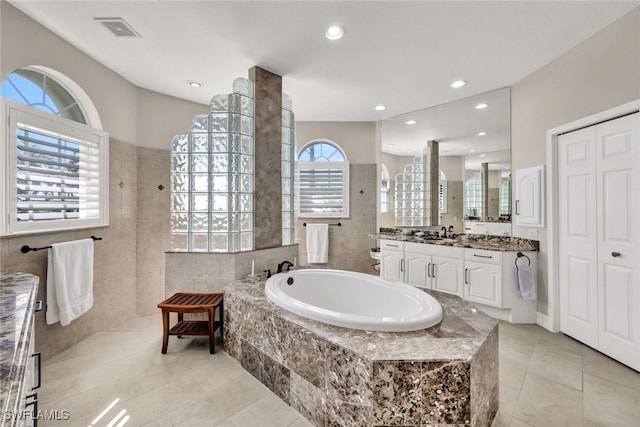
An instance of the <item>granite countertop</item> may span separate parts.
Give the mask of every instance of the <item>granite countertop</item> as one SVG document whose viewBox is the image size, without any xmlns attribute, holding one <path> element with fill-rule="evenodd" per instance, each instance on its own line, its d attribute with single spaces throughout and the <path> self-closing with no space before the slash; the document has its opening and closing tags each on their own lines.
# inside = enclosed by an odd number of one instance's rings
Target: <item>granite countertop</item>
<svg viewBox="0 0 640 427">
<path fill-rule="evenodd" d="M 267 298 L 264 291 L 265 281 L 251 282 L 242 280 L 230 283 L 225 290 L 225 304 L 232 304 L 232 300 L 236 298 L 243 302 L 240 306 L 245 307 L 249 310 L 247 303 L 268 315 L 277 315 L 299 326 L 323 337 L 333 343 L 348 349 L 361 356 L 371 360 L 470 360 L 497 325 L 498 321 L 479 311 L 471 304 L 458 297 L 435 291 L 425 291 L 440 302 L 444 313 L 443 320 L 436 326 L 423 330 L 407 332 L 381 332 L 350 329 L 318 322 L 289 312 L 271 303 Z M 256 321 L 256 327 L 272 327 L 272 322 Z"/>
<path fill-rule="evenodd" d="M 422 238 L 414 235 L 408 236 L 398 233 L 380 233 L 368 235 L 371 238 L 376 239 L 391 240 L 438 245 L 467 248 L 500 251 L 539 251 L 539 242 L 522 238 L 498 236 L 489 236 L 474 234 L 467 234 L 459 235 L 454 239 L 436 239 Z"/>
<path fill-rule="evenodd" d="M 26 273 L 12 272 L 2 272 L 0 276 L 0 409 L 4 415 L 23 408 L 18 408 L 24 388 L 24 375 L 26 366 L 29 361 L 29 348 L 31 336 L 31 330 L 39 280 L 38 276 Z M 17 420 L 3 416 L 0 420 L 0 426 L 12 426 Z"/>
</svg>

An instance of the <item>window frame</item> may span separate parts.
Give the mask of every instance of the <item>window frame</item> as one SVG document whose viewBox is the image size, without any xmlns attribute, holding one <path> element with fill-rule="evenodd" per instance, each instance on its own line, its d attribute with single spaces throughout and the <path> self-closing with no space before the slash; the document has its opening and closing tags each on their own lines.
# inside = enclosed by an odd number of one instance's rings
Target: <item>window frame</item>
<svg viewBox="0 0 640 427">
<path fill-rule="evenodd" d="M 349 186 L 349 164 L 348 159 L 343 149 L 336 143 L 327 139 L 316 139 L 306 143 L 301 147 L 296 156 L 297 162 L 296 161 L 297 198 L 296 208 L 298 218 L 349 218 L 350 193 Z M 333 169 L 342 171 L 342 210 L 339 212 L 302 212 L 300 204 L 301 198 L 301 178 L 300 173 L 302 169 L 306 170 L 317 169 Z M 301 154 L 312 145 L 323 143 L 331 146 L 341 153 L 344 161 L 334 162 L 336 161 L 300 161 L 299 159 Z"/>
<path fill-rule="evenodd" d="M 45 112 L 24 104 L 2 97 L 2 106 L 3 128 L 0 137 L 0 160 L 3 170 L 0 176 L 0 187 L 5 195 L 0 198 L 0 214 L 3 218 L 0 222 L 0 235 L 5 236 L 100 227 L 109 225 L 109 140 L 107 132 L 78 122 Z M 58 219 L 37 221 L 17 221 L 17 136 L 18 122 L 30 127 L 67 136 L 71 138 L 87 140 L 98 144 L 99 154 L 98 166 L 99 170 L 99 197 L 98 216 L 93 218 Z"/>
</svg>

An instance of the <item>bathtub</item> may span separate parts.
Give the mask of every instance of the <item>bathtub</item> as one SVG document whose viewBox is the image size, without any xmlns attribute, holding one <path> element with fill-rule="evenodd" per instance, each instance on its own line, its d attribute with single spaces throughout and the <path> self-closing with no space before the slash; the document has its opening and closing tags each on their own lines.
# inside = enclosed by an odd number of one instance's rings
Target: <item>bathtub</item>
<svg viewBox="0 0 640 427">
<path fill-rule="evenodd" d="M 442 320 L 443 314 L 441 304 L 430 295 L 407 284 L 387 281 L 368 274 L 338 270 L 322 269 L 304 269 L 277 274 L 268 279 L 265 286 L 265 292 L 269 301 L 288 311 L 310 319 L 342 327 L 372 331 L 395 332 L 416 331 L 434 326 Z"/>
</svg>

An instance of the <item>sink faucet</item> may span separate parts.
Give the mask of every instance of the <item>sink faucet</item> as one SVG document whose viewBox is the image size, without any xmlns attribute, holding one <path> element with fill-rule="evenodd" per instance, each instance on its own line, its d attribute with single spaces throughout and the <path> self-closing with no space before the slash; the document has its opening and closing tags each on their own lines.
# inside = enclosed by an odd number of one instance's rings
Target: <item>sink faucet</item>
<svg viewBox="0 0 640 427">
<path fill-rule="evenodd" d="M 446 238 L 447 238 L 447 230 L 446 226 L 443 226 L 441 229 L 443 233 L 443 237 Z"/>
<path fill-rule="evenodd" d="M 277 273 L 280 273 L 291 270 L 289 269 L 294 266 L 290 261 L 286 260 L 278 264 L 277 271 Z M 283 269 L 286 267 L 286 270 Z"/>
<path fill-rule="evenodd" d="M 454 226 L 452 225 L 450 225 L 448 229 L 449 234 L 450 233 L 453 233 L 454 231 Z"/>
</svg>

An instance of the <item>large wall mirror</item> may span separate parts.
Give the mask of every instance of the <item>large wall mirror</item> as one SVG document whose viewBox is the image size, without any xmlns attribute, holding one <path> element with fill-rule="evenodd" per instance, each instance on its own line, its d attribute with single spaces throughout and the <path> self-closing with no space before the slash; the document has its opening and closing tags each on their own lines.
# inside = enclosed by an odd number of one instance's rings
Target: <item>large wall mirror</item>
<svg viewBox="0 0 640 427">
<path fill-rule="evenodd" d="M 402 173 L 406 165 L 411 163 L 415 156 L 422 153 L 428 141 L 437 141 L 439 146 L 440 207 L 439 218 L 439 227 L 453 225 L 457 232 L 469 231 L 470 223 L 499 223 L 503 226 L 498 234 L 506 234 L 505 227 L 510 231 L 511 210 L 510 89 L 504 88 L 449 103 L 393 117 L 382 122 L 382 162 L 387 172 L 388 210 L 382 213 L 382 227 L 404 226 L 396 221 L 395 208 L 395 177 Z"/>
</svg>

